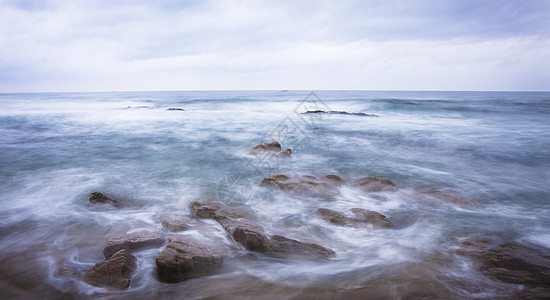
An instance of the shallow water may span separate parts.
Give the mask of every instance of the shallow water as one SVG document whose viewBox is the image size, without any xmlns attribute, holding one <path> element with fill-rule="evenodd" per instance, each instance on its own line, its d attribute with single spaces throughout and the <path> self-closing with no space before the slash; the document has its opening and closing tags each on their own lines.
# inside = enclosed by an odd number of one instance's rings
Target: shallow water
<svg viewBox="0 0 550 300">
<path fill-rule="evenodd" d="M 539 247 L 550 247 L 550 93 L 524 92 L 393 92 L 321 91 L 313 95 L 306 91 L 221 91 L 217 92 L 157 92 L 0 94 L 0 288 L 13 298 L 179 298 L 336 298 L 355 297 L 378 298 L 486 298 L 508 296 L 521 287 L 495 281 L 478 272 L 471 261 L 453 253 L 462 240 L 471 237 L 495 236 Z M 287 261 L 241 250 L 239 255 L 227 259 L 218 274 L 172 285 L 157 281 L 154 259 L 163 247 L 137 252 L 138 268 L 127 291 L 115 291 L 93 287 L 81 281 L 82 273 L 101 259 L 107 238 L 140 230 L 164 231 L 158 217 L 165 212 L 188 214 L 188 203 L 199 198 L 244 207 L 257 215 L 268 233 L 313 242 L 335 250 L 335 257 L 321 261 Z M 334 173 L 348 180 L 366 176 L 389 178 L 400 188 L 397 192 L 366 193 L 346 184 L 337 197 L 330 199 L 291 194 L 258 186 L 263 177 L 278 173 L 321 176 Z M 394 224 L 394 229 L 380 230 L 339 227 L 323 221 L 314 211 L 321 206 L 344 212 L 356 206 L 385 214 Z M 262 160 L 245 154 L 248 147 L 276 139 L 286 148 L 292 148 L 292 158 L 284 160 Z M 213 243 L 235 244 L 217 223 L 206 221 L 201 229 L 182 233 Z M 126 207 L 119 210 L 88 210 L 88 195 L 95 190 L 124 199 Z M 379 117 L 340 115 L 300 115 L 307 109 L 373 113 Z M 462 201 L 442 201 L 421 193 L 434 190 L 445 191 Z M 186 111 L 168 111 L 172 106 Z"/>
</svg>

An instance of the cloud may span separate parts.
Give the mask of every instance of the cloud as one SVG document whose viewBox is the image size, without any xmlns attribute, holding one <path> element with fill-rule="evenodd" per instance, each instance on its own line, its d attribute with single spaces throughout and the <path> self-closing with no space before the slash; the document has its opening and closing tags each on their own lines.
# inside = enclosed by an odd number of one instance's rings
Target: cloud
<svg viewBox="0 0 550 300">
<path fill-rule="evenodd" d="M 545 89 L 550 75 L 546 62 L 550 60 L 550 2 L 546 1 L 243 1 L 82 1 L 66 2 L 55 0 L 39 2 L 31 1 L 0 0 L 0 91 L 146 90 L 215 89 L 425 89 L 508 90 Z"/>
</svg>

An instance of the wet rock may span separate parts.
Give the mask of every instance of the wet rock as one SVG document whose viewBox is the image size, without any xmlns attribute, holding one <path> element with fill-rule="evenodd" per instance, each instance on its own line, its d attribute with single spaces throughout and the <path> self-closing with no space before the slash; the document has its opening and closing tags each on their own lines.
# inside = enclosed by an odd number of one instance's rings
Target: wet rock
<svg viewBox="0 0 550 300">
<path fill-rule="evenodd" d="M 89 284 L 99 287 L 109 287 L 119 289 L 124 289 L 128 288 L 132 274 L 136 268 L 136 258 L 125 249 L 121 249 L 105 261 L 97 263 L 91 268 L 86 271 L 82 279 Z"/>
<path fill-rule="evenodd" d="M 392 191 L 392 192 L 398 189 L 392 181 L 388 179 L 380 178 L 369 176 L 356 180 L 354 184 L 359 187 L 363 190 L 367 192 L 373 192 Z"/>
<path fill-rule="evenodd" d="M 344 182 L 342 178 L 340 176 L 336 175 L 327 175 L 323 177 L 323 180 L 332 182 L 338 184 L 343 184 Z"/>
<path fill-rule="evenodd" d="M 291 156 L 291 151 L 292 153 L 291 149 L 286 149 L 282 151 L 281 151 L 276 154 L 277 157 L 283 158 L 287 158 Z"/>
<path fill-rule="evenodd" d="M 457 251 L 457 254 L 467 256 L 475 260 L 480 271 L 486 275 L 504 282 L 509 283 L 526 285 L 522 294 L 529 295 L 531 291 L 536 291 L 536 294 L 550 294 L 550 256 L 547 250 L 544 253 L 517 243 L 510 243 L 496 244 L 490 240 L 476 239 L 471 239 L 462 243 L 463 248 Z"/>
<path fill-rule="evenodd" d="M 169 230 L 169 231 L 174 232 L 178 232 L 186 230 L 192 228 L 191 223 L 189 219 L 186 219 L 188 218 L 184 216 L 172 215 L 163 215 L 160 217 L 161 225 Z"/>
<path fill-rule="evenodd" d="M 391 228 L 394 226 L 389 219 L 384 215 L 380 213 L 360 208 L 351 208 L 351 212 L 355 214 L 358 220 L 363 223 L 372 224 L 374 228 Z"/>
<path fill-rule="evenodd" d="M 355 218 L 348 217 L 342 213 L 329 209 L 323 208 L 319 208 L 317 212 L 325 221 L 341 226 L 347 226 L 359 228 L 371 224 L 375 229 L 384 228 L 392 228 L 393 225 L 389 219 L 385 216 L 377 212 L 359 208 L 354 208 L 350 210 L 355 216 Z"/>
<path fill-rule="evenodd" d="M 185 109 L 181 108 L 169 108 L 166 110 L 171 111 L 185 111 Z"/>
<path fill-rule="evenodd" d="M 277 152 L 281 151 L 281 146 L 279 142 L 274 141 L 274 142 L 265 143 L 254 146 L 250 148 L 249 147 L 249 152 L 255 152 L 270 151 Z"/>
<path fill-rule="evenodd" d="M 330 179 L 322 180 L 314 176 L 307 175 L 291 177 L 281 174 L 270 177 L 264 178 L 260 184 L 260 186 L 269 187 L 276 187 L 283 191 L 298 194 L 304 194 L 319 197 L 333 197 L 339 194 L 338 186 L 342 183 Z"/>
<path fill-rule="evenodd" d="M 89 202 L 88 207 L 92 207 L 100 205 L 110 205 L 114 207 L 121 207 L 123 206 L 121 202 L 117 200 L 111 198 L 99 192 L 92 192 L 89 197 Z"/>
<path fill-rule="evenodd" d="M 160 281 L 168 283 L 175 283 L 198 277 L 214 274 L 223 263 L 224 256 L 214 250 L 203 247 L 191 241 L 178 240 L 169 242 L 156 259 L 157 272 Z"/>
<path fill-rule="evenodd" d="M 125 249 L 129 251 L 136 251 L 159 247 L 165 242 L 161 234 L 147 231 L 143 231 L 141 232 L 133 233 L 122 237 L 118 237 L 109 239 L 106 246 L 104 248 L 103 253 L 106 258 L 108 258 L 115 253 L 122 249 Z"/>
<path fill-rule="evenodd" d="M 305 243 L 280 236 L 273 236 L 269 237 L 265 232 L 263 227 L 247 219 L 244 214 L 228 207 L 223 207 L 219 205 L 194 202 L 190 206 L 191 213 L 200 218 L 208 218 L 216 220 L 233 238 L 237 242 L 250 251 L 261 252 L 271 254 L 277 257 L 294 259 L 299 258 L 324 258 L 335 253 L 331 250 L 315 244 Z"/>
<path fill-rule="evenodd" d="M 306 243 L 291 239 L 278 235 L 274 235 L 270 237 L 271 247 L 271 252 L 274 256 L 282 258 L 291 259 L 322 259 L 327 258 L 335 254 L 333 250 L 326 248 L 314 243 Z"/>
<path fill-rule="evenodd" d="M 446 203 L 450 203 L 456 205 L 464 206 L 465 205 L 469 205 L 473 204 L 469 201 L 465 199 L 459 197 L 447 191 L 432 190 L 430 191 L 425 191 L 420 193 L 429 197 L 429 198 L 438 200 Z"/>
<path fill-rule="evenodd" d="M 340 115 L 351 115 L 355 116 L 372 117 L 378 117 L 378 115 L 374 114 L 369 114 L 361 112 L 355 112 L 337 111 L 328 111 L 318 110 L 315 110 L 311 111 L 307 111 L 301 114 L 321 114 Z"/>
</svg>

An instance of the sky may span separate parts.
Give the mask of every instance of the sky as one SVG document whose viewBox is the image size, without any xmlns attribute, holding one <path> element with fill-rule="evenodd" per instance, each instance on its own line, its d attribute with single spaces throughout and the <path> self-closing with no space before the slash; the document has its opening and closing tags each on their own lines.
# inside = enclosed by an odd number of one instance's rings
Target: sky
<svg viewBox="0 0 550 300">
<path fill-rule="evenodd" d="M 239 1 L 145 0 L 0 0 L 0 92 L 128 91 L 183 90 L 410 90 L 525 90 L 550 91 L 550 0 L 435 0 L 357 1 L 351 0 L 329 1 L 243 0 Z"/>
</svg>

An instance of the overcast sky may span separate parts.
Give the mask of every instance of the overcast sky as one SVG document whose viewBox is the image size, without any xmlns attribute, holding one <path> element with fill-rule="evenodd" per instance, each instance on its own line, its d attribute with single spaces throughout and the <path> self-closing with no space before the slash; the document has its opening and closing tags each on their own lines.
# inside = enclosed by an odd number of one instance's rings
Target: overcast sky
<svg viewBox="0 0 550 300">
<path fill-rule="evenodd" d="M 310 90 L 335 89 L 400 90 L 550 90 L 550 0 L 507 0 L 357 1 L 254 1 L 98 0 L 82 1 L 0 0 L 0 92 L 53 91 L 127 91 L 131 90 L 294 89 Z"/>
</svg>

